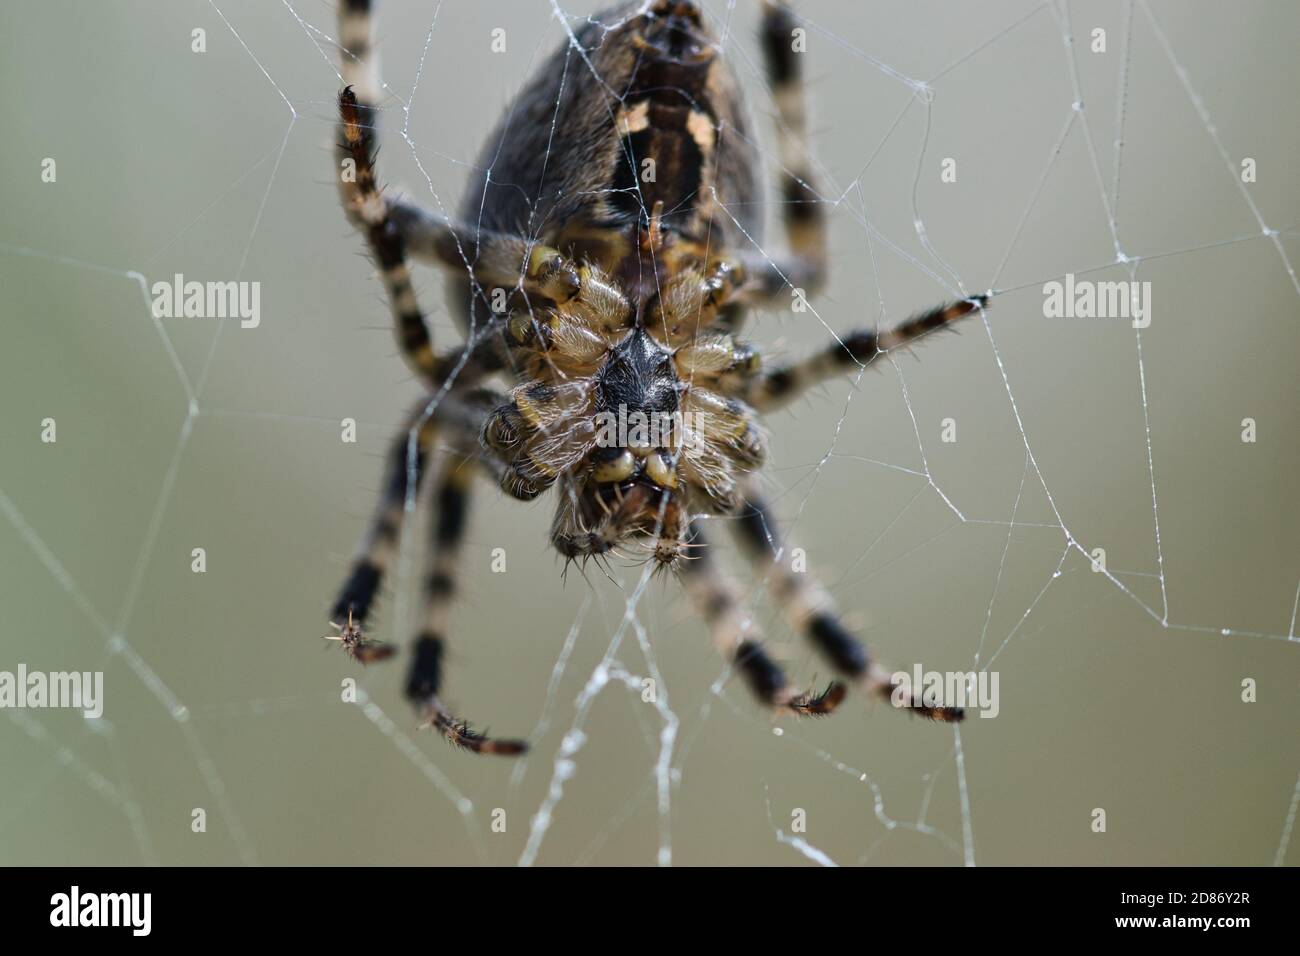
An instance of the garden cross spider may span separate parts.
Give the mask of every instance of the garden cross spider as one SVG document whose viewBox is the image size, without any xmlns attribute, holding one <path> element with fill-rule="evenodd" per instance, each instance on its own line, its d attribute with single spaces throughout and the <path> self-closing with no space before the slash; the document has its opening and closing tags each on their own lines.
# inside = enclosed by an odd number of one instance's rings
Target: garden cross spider
<svg viewBox="0 0 1300 956">
<path fill-rule="evenodd" d="M 343 209 L 368 242 L 386 287 L 399 343 L 407 362 L 439 397 L 422 403 L 393 447 L 378 513 L 332 611 L 346 646 L 366 648 L 362 662 L 386 656 L 361 633 L 395 549 L 411 481 L 423 478 L 434 437 L 452 450 L 437 479 L 436 518 L 424 624 L 414 641 L 406 694 L 431 726 L 453 743 L 480 753 L 519 754 L 523 741 L 491 739 L 450 714 L 440 699 L 442 661 L 472 480 L 485 472 L 511 497 L 531 501 L 554 484 L 559 498 L 550 541 L 569 562 L 636 550 L 678 574 L 724 655 L 760 700 L 778 714 L 827 715 L 843 700 L 847 686 L 836 680 L 822 694 L 797 693 L 765 651 L 735 584 L 724 575 L 692 515 L 725 515 L 757 572 L 768 575 L 791 628 L 803 633 L 840 676 L 927 718 L 956 722 L 962 713 L 909 696 L 841 624 L 825 591 L 775 558 L 785 548 L 754 479 L 767 450 L 756 416 L 781 407 L 809 388 L 984 307 L 982 296 L 914 315 L 889 331 L 855 330 L 803 361 L 765 368 L 756 349 L 737 339 L 748 309 L 814 291 L 825 279 L 826 235 L 822 203 L 811 183 L 793 15 L 784 5 L 765 3 L 760 37 L 778 113 L 783 221 L 789 254 L 774 261 L 754 252 L 762 232 L 755 150 L 737 83 L 694 1 L 642 0 L 585 21 L 566 48 L 543 65 L 488 141 L 458 221 L 443 218 L 380 191 L 375 170 L 378 78 L 371 60 L 369 0 L 343 0 L 339 11 L 343 82 L 339 153 Z M 412 286 L 407 256 L 449 269 L 452 306 L 467 341 L 449 352 L 436 354 Z M 652 416 L 669 424 L 655 442 L 636 429 L 610 441 L 602 423 L 610 416 Z M 484 384 L 495 376 L 514 381 L 504 395 Z"/>
</svg>

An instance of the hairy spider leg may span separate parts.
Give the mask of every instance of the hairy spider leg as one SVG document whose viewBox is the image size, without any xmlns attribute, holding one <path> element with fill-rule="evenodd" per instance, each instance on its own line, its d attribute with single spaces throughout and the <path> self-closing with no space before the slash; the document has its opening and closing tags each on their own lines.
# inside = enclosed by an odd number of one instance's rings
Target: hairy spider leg
<svg viewBox="0 0 1300 956">
<path fill-rule="evenodd" d="M 425 722 L 454 745 L 476 753 L 512 756 L 527 751 L 527 743 L 521 740 L 493 739 L 471 728 L 469 723 L 452 715 L 440 698 L 444 654 L 451 621 L 451 611 L 456 592 L 456 580 L 467 522 L 471 488 L 478 469 L 473 459 L 453 454 L 443 464 L 436 493 L 436 504 L 432 532 L 432 559 L 425 587 L 424 623 L 413 642 L 406 688 L 406 696 L 425 718 Z"/>
<path fill-rule="evenodd" d="M 743 603 L 737 585 L 719 566 L 697 523 L 691 529 L 692 552 L 681 568 L 680 579 L 683 587 L 692 598 L 709 628 L 718 651 L 739 673 L 756 698 L 775 712 L 807 716 L 821 716 L 832 713 L 845 696 L 845 686 L 834 681 L 820 694 L 792 692 L 782 671 L 763 648 L 757 626 Z"/>
<path fill-rule="evenodd" d="M 772 593 L 792 630 L 805 636 L 819 653 L 838 673 L 851 680 L 872 695 L 891 702 L 895 687 L 890 672 L 871 660 L 865 647 L 841 622 L 830 597 L 807 572 L 796 572 L 793 568 L 790 551 L 783 547 L 776 523 L 768 506 L 751 485 L 746 487 L 746 505 L 732 524 L 739 544 L 758 574 L 766 576 L 772 581 Z M 905 693 L 900 708 L 929 719 L 950 722 L 961 721 L 963 713 L 959 708 L 929 706 Z"/>
<path fill-rule="evenodd" d="M 435 427 L 432 418 L 418 425 L 413 459 L 410 444 L 411 433 L 420 421 L 422 406 L 391 443 L 385 466 L 382 495 L 368 531 L 362 541 L 352 568 L 333 605 L 331 618 L 336 628 L 361 631 L 367 622 L 382 585 L 384 576 L 396 557 L 408 494 L 417 492 L 423 477 Z M 413 476 L 415 484 L 413 489 L 410 483 Z"/>
<path fill-rule="evenodd" d="M 760 35 L 767 77 L 777 109 L 776 130 L 780 168 L 779 185 L 783 226 L 789 253 L 771 260 L 752 250 L 740 259 L 750 282 L 741 299 L 752 305 L 787 301 L 795 288 L 810 296 L 823 287 L 827 273 L 827 230 L 824 199 L 820 196 L 812 173 L 802 71 L 802 54 L 796 50 L 798 19 L 785 4 L 765 0 Z"/>
<path fill-rule="evenodd" d="M 932 332 L 951 327 L 953 323 L 987 306 L 987 296 L 976 296 L 913 315 L 893 328 L 879 333 L 871 329 L 854 330 L 813 355 L 795 362 L 782 364 L 749 376 L 731 376 L 719 384 L 725 393 L 740 399 L 760 412 L 767 413 L 785 406 L 815 386 L 866 366 L 880 355 L 892 349 L 907 346 Z"/>
</svg>

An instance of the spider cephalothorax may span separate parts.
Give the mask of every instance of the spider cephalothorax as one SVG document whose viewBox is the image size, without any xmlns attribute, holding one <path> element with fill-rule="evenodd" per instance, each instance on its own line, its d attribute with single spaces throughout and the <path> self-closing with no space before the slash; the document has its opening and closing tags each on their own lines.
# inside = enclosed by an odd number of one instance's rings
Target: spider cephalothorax
<svg viewBox="0 0 1300 956">
<path fill-rule="evenodd" d="M 662 564 L 671 565 L 684 554 L 691 512 L 735 513 L 743 504 L 742 480 L 766 460 L 766 439 L 753 410 L 722 385 L 758 374 L 758 353 L 707 327 L 716 313 L 712 295 L 733 285 L 736 269 L 719 264 L 706 279 L 696 265 L 667 257 L 656 216 L 643 230 L 650 239 L 636 245 L 638 266 L 658 278 L 660 259 L 679 263 L 679 272 L 643 289 L 636 305 L 598 265 L 587 263 L 579 269 L 575 294 L 565 302 L 520 313 L 507 324 L 511 361 L 526 378 L 487 419 L 481 440 L 506 462 L 499 483 L 511 495 L 528 500 L 558 484 L 559 499 L 551 540 L 566 559 L 603 555 L 633 541 Z"/>
<path fill-rule="evenodd" d="M 807 359 L 769 368 L 738 335 L 750 307 L 800 301 L 821 287 L 826 269 L 825 205 L 814 188 L 807 153 L 794 15 L 781 3 L 765 2 L 760 37 L 776 110 L 782 221 L 788 251 L 773 258 L 764 251 L 758 152 L 735 77 L 699 6 L 690 0 L 639 0 L 577 23 L 569 43 L 538 71 L 485 146 L 458 219 L 447 219 L 380 191 L 375 171 L 378 82 L 370 60 L 369 0 L 343 0 L 340 26 L 344 81 L 338 155 L 343 208 L 368 240 L 387 290 L 403 355 L 433 391 L 393 446 L 383 501 L 332 614 L 345 647 L 364 662 L 387 654 L 362 633 L 413 494 L 438 444 L 444 449 L 424 624 L 415 638 L 406 694 L 433 727 L 454 743 L 480 753 L 519 754 L 524 742 L 490 739 L 451 715 L 441 700 L 442 664 L 472 481 L 485 472 L 511 497 L 529 502 L 553 487 L 558 498 L 550 541 L 568 561 L 638 553 L 677 571 L 726 660 L 774 713 L 828 714 L 844 699 L 846 686 L 836 681 L 820 694 L 796 693 L 767 653 L 739 590 L 717 564 L 699 525 L 703 515 L 723 515 L 793 629 L 804 634 L 839 675 L 897 706 L 932 719 L 959 720 L 962 712 L 896 693 L 893 679 L 841 623 L 828 594 L 782 559 L 786 548 L 755 478 L 768 453 L 759 418 L 821 383 L 984 307 L 978 295 L 914 316 L 890 329 L 851 331 Z M 410 279 L 408 255 L 448 269 L 452 309 L 467 335 L 465 345 L 436 354 Z M 487 384 L 494 377 L 508 380 L 506 393 Z"/>
</svg>

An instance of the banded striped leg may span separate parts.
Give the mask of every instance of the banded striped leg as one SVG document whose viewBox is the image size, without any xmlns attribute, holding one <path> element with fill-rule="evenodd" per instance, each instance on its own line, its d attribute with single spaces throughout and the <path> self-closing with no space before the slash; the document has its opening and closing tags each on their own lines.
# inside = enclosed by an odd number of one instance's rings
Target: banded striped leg
<svg viewBox="0 0 1300 956">
<path fill-rule="evenodd" d="M 790 254 L 775 261 L 748 255 L 743 262 L 751 283 L 744 296 L 752 304 L 765 299 L 788 298 L 792 286 L 812 295 L 825 281 L 827 269 L 827 233 L 823 200 L 817 193 L 811 169 L 802 76 L 803 53 L 796 52 L 794 32 L 800 23 L 785 4 L 766 0 L 760 34 L 768 79 L 778 111 L 777 131 L 783 223 Z"/>
<path fill-rule="evenodd" d="M 381 660 L 393 654 L 391 646 L 366 639 L 363 630 L 379 592 L 384 575 L 396 556 L 411 478 L 413 472 L 417 491 L 423 475 L 434 428 L 433 419 L 423 423 L 416 437 L 415 458 L 410 457 L 410 431 L 418 419 L 418 411 L 410 425 L 397 436 L 391 445 L 385 469 L 383 494 L 370 528 L 359 549 L 359 555 L 333 606 L 332 625 L 339 633 L 335 639 L 342 641 L 345 649 L 363 664 Z"/>
<path fill-rule="evenodd" d="M 863 687 L 867 692 L 892 703 L 895 687 L 890 672 L 870 659 L 866 649 L 841 623 L 829 595 L 806 573 L 795 573 L 790 566 L 789 550 L 782 551 L 778 529 L 769 508 L 751 487 L 746 489 L 746 505 L 733 525 L 738 541 L 758 573 L 771 577 L 774 596 L 793 631 L 804 634 L 822 656 L 842 675 Z M 900 690 L 903 697 L 897 707 L 930 719 L 957 723 L 964 713 L 960 708 L 932 707 Z"/>
<path fill-rule="evenodd" d="M 509 445 L 501 447 L 500 436 L 495 435 L 490 423 L 514 407 L 507 396 L 489 387 L 463 387 L 450 389 L 438 399 L 434 416 L 440 439 L 458 454 L 472 459 L 497 482 L 503 491 L 520 500 L 533 500 L 543 489 L 529 483 L 520 482 L 512 449 Z M 466 382 L 466 376 L 463 370 L 459 382 Z M 480 440 L 486 433 L 488 441 Z"/>
<path fill-rule="evenodd" d="M 914 315 L 895 327 L 880 333 L 866 329 L 853 331 L 820 352 L 794 363 L 782 365 L 747 376 L 731 375 L 721 381 L 721 387 L 730 396 L 741 399 L 760 412 L 768 412 L 781 408 L 813 387 L 867 365 L 882 353 L 911 343 L 934 331 L 951 327 L 953 322 L 987 306 L 987 296 L 976 296 Z"/>
<path fill-rule="evenodd" d="M 477 467 L 471 459 L 452 454 L 445 462 L 437 491 L 434 520 L 432 565 L 426 585 L 425 623 L 413 643 L 406 690 L 407 697 L 426 720 L 424 726 L 431 726 L 454 745 L 480 754 L 517 755 L 527 750 L 527 742 L 516 740 L 495 740 L 471 729 L 469 722 L 453 717 L 439 698 L 444 652 L 456 586 L 456 575 L 467 521 L 470 489 Z"/>
<path fill-rule="evenodd" d="M 715 645 L 721 654 L 740 674 L 758 700 L 778 713 L 789 713 L 801 716 L 819 716 L 831 713 L 845 697 L 845 686 L 834 681 L 819 695 L 792 693 L 781 670 L 761 646 L 756 626 L 741 601 L 737 587 L 717 564 L 712 547 L 705 542 L 697 526 L 692 528 L 695 552 L 681 570 L 682 585 L 695 602 L 711 631 Z"/>
<path fill-rule="evenodd" d="M 413 370 L 429 380 L 433 380 L 436 362 L 429 333 L 412 285 L 403 239 L 389 217 L 388 208 L 377 183 L 374 163 L 376 151 L 375 120 L 376 112 L 372 104 L 359 98 L 353 87 L 349 86 L 340 93 L 341 139 L 337 149 L 342 202 L 349 220 L 365 234 L 384 283 L 395 323 L 395 333 L 402 353 Z"/>
<path fill-rule="evenodd" d="M 404 258 L 406 252 L 422 260 L 463 272 L 471 266 L 480 285 L 512 288 L 522 283 L 525 292 L 564 302 L 574 296 L 580 289 L 578 266 L 553 248 L 531 243 L 524 237 L 491 232 L 451 222 L 409 203 L 386 199 L 377 187 L 374 174 L 377 109 L 380 85 L 372 54 L 370 0 L 340 0 L 339 29 L 343 51 L 341 71 L 345 87 L 339 98 L 343 131 L 337 154 L 341 164 L 351 159 L 352 166 L 339 168 L 343 205 L 351 221 L 368 236 L 390 292 L 403 349 L 417 369 L 424 372 L 431 357 L 422 319 L 418 323 Z M 411 309 L 399 311 L 398 302 L 409 298 Z"/>
<path fill-rule="evenodd" d="M 456 223 L 403 200 L 390 200 L 388 206 L 390 219 L 415 259 L 460 273 L 471 272 L 471 277 L 480 287 L 521 288 L 527 295 L 565 302 L 579 295 L 583 285 L 582 271 L 575 262 L 552 247 L 532 242 L 528 238 Z"/>
</svg>

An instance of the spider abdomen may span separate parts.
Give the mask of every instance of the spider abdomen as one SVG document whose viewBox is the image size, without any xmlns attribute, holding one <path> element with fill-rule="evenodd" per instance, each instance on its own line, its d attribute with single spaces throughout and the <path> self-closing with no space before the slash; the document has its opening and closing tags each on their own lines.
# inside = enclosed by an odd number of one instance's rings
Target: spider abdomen
<svg viewBox="0 0 1300 956">
<path fill-rule="evenodd" d="M 759 157 L 740 90 L 731 66 L 696 4 L 668 0 L 651 4 L 636 0 L 576 23 L 571 44 L 562 46 L 537 72 L 487 139 L 464 194 L 461 216 L 479 231 L 528 236 L 615 275 L 636 250 L 626 235 L 662 200 L 665 229 L 689 240 L 726 248 L 763 237 L 763 218 L 757 179 Z M 458 280 L 450 293 L 457 318 L 465 322 L 471 284 Z M 472 263 L 479 256 L 471 238 L 463 252 Z M 538 176 L 539 157 L 547 158 Z"/>
</svg>

